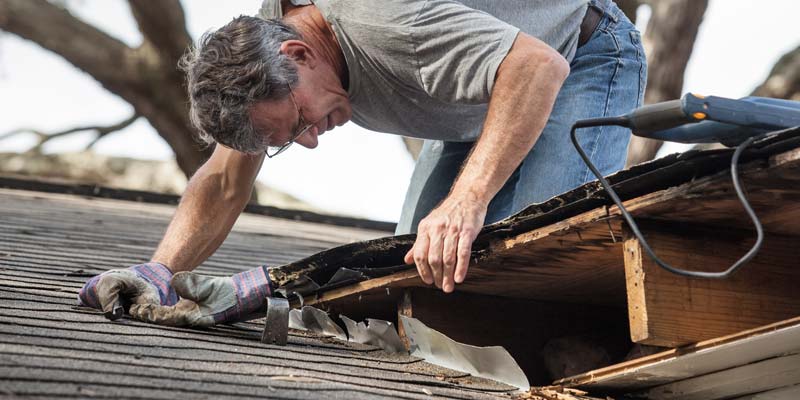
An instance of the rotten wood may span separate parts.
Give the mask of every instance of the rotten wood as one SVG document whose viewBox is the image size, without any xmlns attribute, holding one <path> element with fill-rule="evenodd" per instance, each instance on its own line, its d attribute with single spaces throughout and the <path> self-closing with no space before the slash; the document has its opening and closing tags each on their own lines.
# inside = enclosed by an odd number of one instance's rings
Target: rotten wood
<svg viewBox="0 0 800 400">
<path fill-rule="evenodd" d="M 406 289 L 398 300 L 397 309 L 397 325 L 398 334 L 404 344 L 407 351 L 410 351 L 410 343 L 405 331 L 404 326 L 400 318 L 402 316 L 411 318 L 413 317 L 412 298 L 412 289 Z"/>
<path fill-rule="evenodd" d="M 419 280 L 416 269 L 410 269 L 383 277 L 368 280 L 344 287 L 335 289 L 317 294 L 315 297 L 307 299 L 305 302 L 306 305 L 314 305 L 321 304 L 356 294 L 365 292 L 374 289 L 387 287 L 399 282 L 407 283 L 410 281 Z"/>
<path fill-rule="evenodd" d="M 597 183 L 592 182 L 542 203 L 533 204 L 519 213 L 500 222 L 484 227 L 473 245 L 473 262 L 466 283 L 458 286 L 459 290 L 481 293 L 486 289 L 499 296 L 537 296 L 545 299 L 551 295 L 573 297 L 573 301 L 624 302 L 624 277 L 621 251 L 604 254 L 618 259 L 611 272 L 615 278 L 596 281 L 600 287 L 609 281 L 622 291 L 615 289 L 595 290 L 591 284 L 560 291 L 553 289 L 555 284 L 563 284 L 559 279 L 549 279 L 552 269 L 545 268 L 526 282 L 541 283 L 542 294 L 523 288 L 514 290 L 525 282 L 512 278 L 510 286 L 492 287 L 479 280 L 474 286 L 470 279 L 485 268 L 493 281 L 504 272 L 492 271 L 495 261 L 502 262 L 505 251 L 513 259 L 515 242 L 539 241 L 541 237 L 568 248 L 582 245 L 583 240 L 594 232 L 594 247 L 599 248 L 620 241 L 619 212 L 609 201 Z M 608 178 L 634 215 L 655 218 L 661 213 L 667 218 L 694 221 L 696 215 L 685 210 L 699 210 L 710 225 L 717 223 L 727 227 L 742 223 L 742 219 L 730 212 L 740 207 L 731 193 L 728 169 L 732 150 L 711 150 L 672 155 L 616 173 Z M 774 233 L 799 234 L 797 225 L 782 219 L 783 211 L 797 212 L 800 201 L 790 201 L 797 196 L 799 175 L 796 151 L 800 145 L 800 129 L 790 129 L 754 143 L 743 153 L 741 169 L 745 185 L 749 189 L 759 215 Z M 317 282 L 326 282 L 339 268 L 388 267 L 400 265 L 415 239 L 414 235 L 402 235 L 353 244 L 331 249 L 275 269 L 275 273 L 287 281 L 307 273 Z M 536 269 L 541 260 L 534 247 L 530 264 L 516 266 L 515 270 Z M 562 254 L 574 264 L 581 260 L 576 255 L 562 249 Z M 769 180 L 753 174 L 768 167 Z M 595 253 L 583 251 L 580 257 L 589 256 L 589 262 L 594 262 Z M 773 165 L 774 161 L 784 156 L 781 166 Z M 585 294 L 575 293 L 579 289 L 590 290 Z M 595 268 L 594 274 L 602 272 L 602 268 Z M 404 283 L 399 282 L 393 286 L 403 287 Z"/>
<path fill-rule="evenodd" d="M 538 352 L 546 341 L 558 336 L 558 330 L 541 332 L 542 326 L 567 324 L 602 316 L 593 326 L 603 326 L 609 318 L 626 319 L 625 307 L 627 302 L 625 257 L 634 257 L 625 252 L 619 211 L 615 206 L 587 208 L 571 214 L 572 209 L 598 203 L 599 193 L 588 184 L 547 203 L 535 206 L 518 215 L 484 229 L 477 239 L 467 280 L 457 287 L 456 294 L 433 300 L 425 300 L 426 293 L 439 293 L 421 283 L 414 269 L 322 294 L 321 307 L 349 315 L 375 316 L 390 308 L 383 318 L 395 318 L 399 299 L 405 289 L 413 287 L 412 312 L 432 327 L 460 341 L 472 344 L 504 344 L 531 376 L 543 376 L 535 365 L 542 360 Z M 645 235 L 670 233 L 666 248 L 669 253 L 682 256 L 688 253 L 709 257 L 720 265 L 742 253 L 754 236 L 733 191 L 725 159 L 730 152 L 717 150 L 703 153 L 693 153 L 658 168 L 646 165 L 637 167 L 638 171 L 622 172 L 614 179 L 628 209 L 642 223 Z M 744 280 L 753 287 L 743 287 L 735 301 L 756 301 L 765 309 L 775 306 L 776 311 L 756 312 L 759 306 L 745 307 L 733 329 L 743 329 L 787 317 L 798 298 L 787 287 L 797 278 L 779 279 L 791 259 L 787 250 L 800 234 L 800 153 L 796 145 L 784 146 L 774 142 L 769 146 L 758 145 L 759 154 L 740 166 L 740 174 L 752 204 L 768 232 L 767 242 L 756 264 L 744 266 L 755 271 L 764 271 L 763 265 L 773 263 L 765 276 Z M 401 236 L 345 247 L 341 262 L 355 265 L 391 266 L 413 241 L 413 236 Z M 484 313 L 468 299 L 482 299 L 487 297 L 498 298 L 516 304 L 573 304 L 576 308 L 589 310 L 606 307 L 617 312 L 597 312 L 588 316 L 559 307 L 559 316 L 549 315 L 533 305 L 518 314 L 496 308 Z M 335 270 L 335 264 L 322 256 L 293 264 L 299 269 L 313 263 L 313 268 Z M 669 299 L 659 301 L 666 305 L 672 297 L 680 297 L 681 285 L 672 285 Z M 515 333 L 519 315 L 525 315 L 524 331 Z M 707 292 L 716 301 L 730 301 L 709 288 Z M 688 241 L 695 247 L 681 250 L 679 240 Z M 647 191 L 646 180 L 660 189 Z M 722 326 L 717 335 L 734 332 Z M 626 328 L 621 335 L 627 338 L 630 333 Z M 541 346 L 534 351 L 524 346 Z M 705 288 L 703 283 L 690 288 Z M 644 263 L 640 254 L 636 262 Z M 574 327 L 563 334 L 575 332 Z"/>
<path fill-rule="evenodd" d="M 486 243 L 470 265 L 466 281 L 456 287 L 459 292 L 548 301 L 613 305 L 622 306 L 626 301 L 624 257 L 619 209 L 613 206 L 596 208 L 550 224 L 506 237 L 499 237 Z M 660 190 L 627 200 L 625 206 L 636 218 L 687 224 L 702 223 L 706 228 L 728 231 L 740 230 L 749 239 L 750 224 L 733 192 L 728 171 L 721 171 L 677 186 Z M 765 160 L 757 160 L 741 166 L 741 175 L 750 200 L 766 230 L 777 238 L 800 236 L 800 174 L 800 150 L 792 149 L 774 155 Z M 401 274 L 382 278 L 372 283 L 353 287 L 336 289 L 334 295 L 322 294 L 327 302 L 355 303 L 347 297 L 360 296 L 383 287 L 424 286 L 412 269 Z M 389 253 L 401 254 L 413 241 L 413 237 L 402 236 L 395 239 L 381 239 L 371 251 L 361 248 L 346 260 L 359 263 L 369 254 L 390 258 Z M 303 261 L 294 264 L 305 268 L 311 263 Z M 312 270 L 322 262 L 314 258 Z"/>
</svg>

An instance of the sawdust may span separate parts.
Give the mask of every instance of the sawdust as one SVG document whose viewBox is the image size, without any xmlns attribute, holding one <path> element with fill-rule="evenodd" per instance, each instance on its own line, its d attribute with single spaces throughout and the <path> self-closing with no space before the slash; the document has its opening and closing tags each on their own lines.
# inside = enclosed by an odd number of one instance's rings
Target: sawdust
<svg viewBox="0 0 800 400">
<path fill-rule="evenodd" d="M 550 386 L 546 387 L 533 387 L 527 392 L 519 394 L 514 396 L 513 399 L 518 400 L 601 400 L 601 399 L 594 397 L 590 397 L 587 392 L 581 390 L 559 386 Z M 613 400 L 611 397 L 607 397 L 602 400 Z"/>
</svg>

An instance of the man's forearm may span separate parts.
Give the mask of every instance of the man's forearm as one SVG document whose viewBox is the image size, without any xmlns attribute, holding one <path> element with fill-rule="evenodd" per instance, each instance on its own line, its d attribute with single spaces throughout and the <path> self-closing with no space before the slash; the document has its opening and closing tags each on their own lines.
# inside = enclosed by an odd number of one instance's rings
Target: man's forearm
<svg viewBox="0 0 800 400">
<path fill-rule="evenodd" d="M 219 146 L 212 158 L 192 177 L 170 224 L 152 259 L 165 265 L 174 272 L 191 271 L 213 254 L 225 239 L 237 218 L 249 200 L 254 180 L 262 161 L 263 157 L 248 156 Z"/>
<path fill-rule="evenodd" d="M 482 133 L 452 188 L 451 195 L 488 204 L 531 149 L 540 135 L 548 119 L 558 93 L 569 72 L 569 66 L 564 58 L 537 39 L 521 33 L 498 70 Z"/>
</svg>

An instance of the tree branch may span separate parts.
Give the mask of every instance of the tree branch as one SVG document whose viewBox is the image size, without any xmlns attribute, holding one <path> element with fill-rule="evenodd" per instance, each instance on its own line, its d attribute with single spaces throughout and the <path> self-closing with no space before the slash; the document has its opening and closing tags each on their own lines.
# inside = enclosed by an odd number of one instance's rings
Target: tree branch
<svg viewBox="0 0 800 400">
<path fill-rule="evenodd" d="M 629 19 L 632 23 L 636 24 L 636 12 L 639 7 L 642 3 L 642 0 L 616 0 L 615 2 L 618 6 Z"/>
<path fill-rule="evenodd" d="M 131 117 L 116 124 L 110 126 L 102 127 L 97 127 L 91 128 L 96 131 L 96 137 L 84 148 L 87 150 L 91 148 L 98 142 L 105 137 L 110 134 L 117 131 L 122 130 L 129 126 L 141 116 L 137 113 L 134 113 Z"/>
<path fill-rule="evenodd" d="M 644 35 L 643 41 L 649 65 L 647 88 L 645 103 L 650 104 L 679 98 L 682 93 L 686 64 L 691 56 L 696 38 L 708 4 L 708 0 L 663 0 L 650 2 L 652 14 Z"/>
<path fill-rule="evenodd" d="M 754 96 L 770 97 L 794 100 L 800 100 L 800 46 L 781 57 L 773 67 L 765 81 L 754 90 L 752 94 Z"/>
<path fill-rule="evenodd" d="M 186 49 L 193 42 L 186 28 L 186 24 L 184 11 L 178 0 L 129 0 L 131 11 L 145 40 L 152 44 L 157 51 L 165 57 L 167 62 L 175 65 Z"/>
<path fill-rule="evenodd" d="M 768 76 L 763 83 L 758 86 L 751 94 L 751 96 L 769 97 L 789 100 L 800 101 L 800 46 L 785 54 L 776 62 Z M 712 144 L 697 144 L 691 148 L 695 150 L 702 150 L 724 148 L 725 146 L 718 143 Z"/>
<path fill-rule="evenodd" d="M 122 42 L 71 15 L 68 11 L 43 0 L 0 0 L 0 29 L 16 34 L 62 56 L 75 66 L 88 73 L 114 92 L 132 80 L 131 68 L 126 68 L 125 62 L 130 62 L 135 53 Z M 108 68 L 109 60 L 114 60 L 116 68 Z"/>
<path fill-rule="evenodd" d="M 692 52 L 699 28 L 708 5 L 708 0 L 649 0 L 652 14 L 648 23 L 643 41 L 648 63 L 648 77 L 644 103 L 649 104 L 680 98 L 683 88 L 685 69 Z M 631 166 L 654 158 L 663 142 L 634 136 L 631 140 L 626 165 Z"/>
<path fill-rule="evenodd" d="M 53 133 L 47 133 L 34 129 L 21 128 L 10 131 L 0 136 L 0 141 L 21 133 L 32 133 L 38 137 L 38 143 L 27 151 L 39 152 L 45 143 L 53 139 L 78 132 L 87 131 L 95 131 L 96 136 L 86 147 L 87 150 L 94 146 L 97 142 L 111 133 L 121 130 L 129 126 L 141 116 L 135 112 L 132 116 L 118 123 L 108 126 L 84 126 L 76 127 Z"/>
<path fill-rule="evenodd" d="M 176 67 L 177 59 L 190 41 L 183 25 L 183 12 L 176 0 L 156 0 L 132 3 L 137 20 L 145 36 L 144 44 L 136 49 L 130 48 L 120 41 L 71 15 L 68 11 L 44 0 L 0 0 L 0 29 L 14 33 L 58 54 L 77 67 L 88 73 L 110 91 L 131 104 L 136 113 L 146 118 L 175 152 L 178 165 L 188 177 L 211 155 L 211 148 L 201 149 L 193 139 L 182 75 Z M 165 56 L 166 51 L 155 46 L 171 49 L 172 59 Z M 157 31 L 167 27 L 166 34 Z M 185 45 L 178 43 L 185 40 Z"/>
</svg>

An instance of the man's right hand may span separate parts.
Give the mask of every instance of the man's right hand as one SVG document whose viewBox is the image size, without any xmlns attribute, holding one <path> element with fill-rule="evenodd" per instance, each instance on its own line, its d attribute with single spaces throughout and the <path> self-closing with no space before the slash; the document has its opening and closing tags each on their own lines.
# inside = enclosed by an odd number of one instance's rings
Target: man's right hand
<svg viewBox="0 0 800 400">
<path fill-rule="evenodd" d="M 107 318 L 114 320 L 119 319 L 124 313 L 124 305 L 141 304 L 148 304 L 172 306 L 176 304 L 179 299 L 175 291 L 169 284 L 173 274 L 167 267 L 160 263 L 152 262 L 131 267 L 126 269 L 116 269 L 105 272 L 90 279 L 79 292 L 78 298 L 81 305 L 102 310 Z"/>
</svg>

